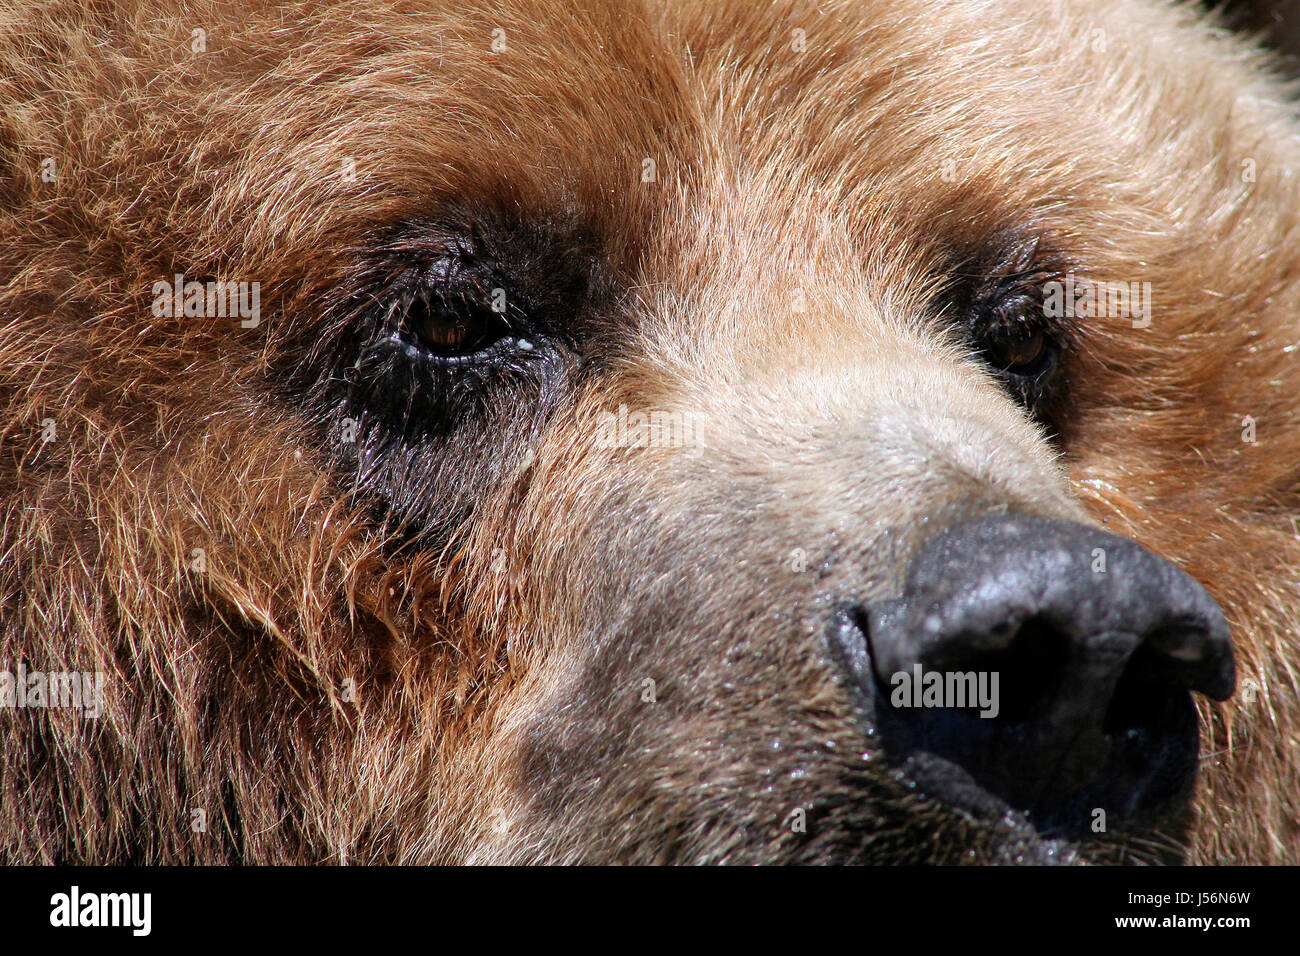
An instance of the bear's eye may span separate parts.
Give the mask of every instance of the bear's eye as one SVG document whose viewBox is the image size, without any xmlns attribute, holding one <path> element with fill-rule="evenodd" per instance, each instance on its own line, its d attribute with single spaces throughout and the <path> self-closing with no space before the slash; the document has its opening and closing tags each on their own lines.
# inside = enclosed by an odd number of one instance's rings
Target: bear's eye
<svg viewBox="0 0 1300 956">
<path fill-rule="evenodd" d="M 995 308 L 976 318 L 970 329 L 970 338 L 983 362 L 1005 385 L 1014 398 L 1032 414 L 1041 415 L 1053 390 L 1057 377 L 1055 373 L 1060 355 L 1060 346 L 1040 315 L 1036 315 L 1031 303 L 1022 301 L 1018 295 L 1011 308 Z"/>
<path fill-rule="evenodd" d="M 1034 378 L 1044 372 L 1054 357 L 1051 343 L 1046 333 L 1041 329 L 1000 326 L 989 331 L 984 338 L 983 351 L 992 367 L 1001 374 L 1023 378 Z"/>
<path fill-rule="evenodd" d="M 939 305 L 982 364 L 1003 383 L 1009 393 L 1033 416 L 1046 421 L 1053 397 L 1060 389 L 1062 357 L 1067 343 L 1067 331 L 1046 314 L 1043 287 L 1061 271 L 1058 260 L 1033 237 L 1026 240 L 996 240 L 985 247 L 958 255 L 952 270 L 953 281 Z"/>
<path fill-rule="evenodd" d="M 511 329 L 505 320 L 486 303 L 464 295 L 450 295 L 436 289 L 425 289 L 406 297 L 403 308 L 403 324 L 419 347 L 432 359 L 450 364 L 469 361 L 486 354 L 495 346 L 511 338 Z"/>
</svg>

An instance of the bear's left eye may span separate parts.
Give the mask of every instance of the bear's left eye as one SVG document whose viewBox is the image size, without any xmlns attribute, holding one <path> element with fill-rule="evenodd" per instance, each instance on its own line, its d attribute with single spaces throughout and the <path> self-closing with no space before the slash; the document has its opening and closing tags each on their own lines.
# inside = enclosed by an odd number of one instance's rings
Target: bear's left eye
<svg viewBox="0 0 1300 956">
<path fill-rule="evenodd" d="M 969 337 L 987 367 L 1004 383 L 1015 398 L 1032 414 L 1040 414 L 1049 397 L 1060 353 L 1060 346 L 1040 313 L 1036 314 L 1031 300 L 1017 302 L 1013 308 L 993 308 L 990 312 L 974 316 L 970 328 Z"/>
<path fill-rule="evenodd" d="M 1056 359 L 1055 344 L 1044 330 L 1038 328 L 1001 325 L 988 330 L 980 343 L 982 352 L 991 368 L 1001 376 L 1022 380 L 1034 380 L 1050 371 Z"/>
<path fill-rule="evenodd" d="M 1043 286 L 1057 273 L 1035 240 L 1004 246 L 1000 243 L 961 260 L 953 270 L 958 280 L 951 286 L 942 307 L 951 309 L 959 331 L 983 364 L 1031 414 L 1043 419 L 1057 384 L 1064 346 L 1064 333 L 1044 311 Z"/>
</svg>

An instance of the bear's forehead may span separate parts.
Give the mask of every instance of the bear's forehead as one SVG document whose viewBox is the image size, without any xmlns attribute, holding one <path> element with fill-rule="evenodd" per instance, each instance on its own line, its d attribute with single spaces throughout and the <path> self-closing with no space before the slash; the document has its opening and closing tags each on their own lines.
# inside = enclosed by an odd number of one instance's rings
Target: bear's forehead
<svg viewBox="0 0 1300 956">
<path fill-rule="evenodd" d="M 756 5 L 746 2 L 560 4 L 528 2 L 386 7 L 345 1 L 311 8 L 304 20 L 280 22 L 251 14 L 210 27 L 209 50 L 173 79 L 152 81 L 163 95 L 147 108 L 187 145 L 175 155 L 214 186 L 213 202 L 238 211 L 252 246 L 289 252 L 286 238 L 322 246 L 322 225 L 338 225 L 347 244 L 377 224 L 417 218 L 452 203 L 510 210 L 520 219 L 582 221 L 622 263 L 647 262 L 646 249 L 671 253 L 698 235 L 744 234 L 754 255 L 822 241 L 828 232 L 858 243 L 865 255 L 917 258 L 941 237 L 959 244 L 1010 230 L 1042 227 L 1085 232 L 1119 209 L 1178 208 L 1180 191 L 1151 183 L 1151 158 L 1187 132 L 1143 121 L 1161 107 L 1124 91 L 1148 60 L 1174 55 L 1132 21 L 1140 12 L 1091 4 L 1009 5 L 993 17 L 987 4 L 957 0 L 937 18 L 920 1 Z M 1177 76 L 1162 88 L 1170 101 L 1186 95 Z M 347 32 L 322 26 L 342 16 L 355 25 Z M 156 52 L 161 36 L 136 40 Z M 348 161 L 356 178 L 334 175 Z"/>
<path fill-rule="evenodd" d="M 131 193 L 115 224 L 127 246 L 146 241 L 174 263 L 210 263 L 230 273 L 257 269 L 269 290 L 280 278 L 322 289 L 335 285 L 354 251 L 400 225 L 465 210 L 598 250 L 625 287 L 690 289 L 784 261 L 858 272 L 874 285 L 908 296 L 975 249 L 995 259 L 1007 243 L 1048 235 L 1060 258 L 1105 275 L 1135 276 L 1135 265 L 1178 265 L 1166 288 L 1180 288 L 1191 256 L 1211 268 L 1220 252 L 1197 209 L 1240 202 L 1239 164 L 1248 160 L 1268 176 L 1287 163 L 1268 141 L 1288 142 L 1285 120 L 1251 98 L 1250 62 L 1218 58 L 1209 30 L 1174 37 L 1144 22 L 1145 8 L 1119 3 L 989 4 L 980 0 L 951 0 L 939 17 L 921 0 L 755 4 L 742 0 L 560 4 L 536 0 L 446 5 L 337 1 L 296 11 L 222 8 L 143 20 L 106 16 L 93 35 L 112 56 L 69 59 L 100 80 L 52 91 L 49 115 L 71 126 L 91 193 Z M 1165 176 L 1169 155 L 1200 176 Z M 204 32 L 204 50 L 191 53 L 195 31 Z M 34 41 L 56 48 L 65 41 L 52 34 Z"/>
</svg>

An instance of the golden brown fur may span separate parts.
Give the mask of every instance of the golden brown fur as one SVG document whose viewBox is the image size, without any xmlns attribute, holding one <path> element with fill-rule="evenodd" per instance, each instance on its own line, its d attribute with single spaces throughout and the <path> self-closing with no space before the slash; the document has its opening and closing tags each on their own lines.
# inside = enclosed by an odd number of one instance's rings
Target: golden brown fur
<svg viewBox="0 0 1300 956">
<path fill-rule="evenodd" d="M 107 709 L 97 722 L 54 710 L 0 710 L 0 858 L 28 861 L 470 861 L 875 859 L 1008 860 L 1030 839 L 949 820 L 882 770 L 849 762 L 856 734 L 810 648 L 782 638 L 808 629 L 768 608 L 815 606 L 832 587 L 778 572 L 794 547 L 877 595 L 896 579 L 879 531 L 905 556 L 928 519 L 993 507 L 1092 518 L 1174 560 L 1215 594 L 1233 626 L 1241 696 L 1204 712 L 1203 771 L 1189 853 L 1198 862 L 1300 862 L 1300 539 L 1300 410 L 1299 129 L 1261 55 L 1180 7 L 1134 0 L 611 3 L 89 3 L 12 4 L 0 14 L 0 664 L 106 673 Z M 594 263 L 582 307 L 595 329 L 557 372 L 599 359 L 555 401 L 528 382 L 482 413 L 484 440 L 462 432 L 383 471 L 341 443 L 338 397 L 301 369 L 328 369 L 392 230 L 446 213 L 535 239 L 558 264 Z M 1113 319 L 1079 328 L 1055 447 L 950 343 L 913 326 L 951 267 L 1007 233 L 1038 237 L 1067 269 L 1151 282 L 1159 312 L 1147 330 Z M 596 448 L 592 417 L 619 404 L 697 412 L 706 457 Z M 177 274 L 261 282 L 261 323 L 151 316 L 152 284 Z M 1138 859 L 1182 837 L 1156 828 L 1088 849 L 1097 860 Z M 792 806 L 823 803 L 823 836 L 798 845 L 784 822 Z M 917 460 L 880 449 L 914 429 L 935 453 Z M 926 394 L 949 396 L 963 416 L 935 415 Z M 1242 442 L 1243 416 L 1257 420 L 1258 443 Z"/>
</svg>

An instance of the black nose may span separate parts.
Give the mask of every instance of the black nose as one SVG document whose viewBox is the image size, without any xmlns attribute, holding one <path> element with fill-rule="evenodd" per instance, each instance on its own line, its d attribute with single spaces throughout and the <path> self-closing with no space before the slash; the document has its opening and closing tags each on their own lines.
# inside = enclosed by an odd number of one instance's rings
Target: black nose
<svg viewBox="0 0 1300 956">
<path fill-rule="evenodd" d="M 1214 600 L 1189 575 L 1132 541 L 1080 524 L 1025 516 L 997 516 L 957 525 L 931 539 L 908 568 L 902 598 L 847 612 L 833 632 L 833 642 L 858 688 L 870 696 L 873 720 L 888 754 L 930 793 L 975 814 L 1005 812 L 1005 804 L 1025 811 L 1046 832 L 1077 833 L 1095 830 L 1100 808 L 1111 821 L 1165 806 L 1188 791 L 1195 775 L 1198 734 L 1190 690 L 1225 700 L 1235 686 L 1232 650 L 1226 621 Z"/>
</svg>

